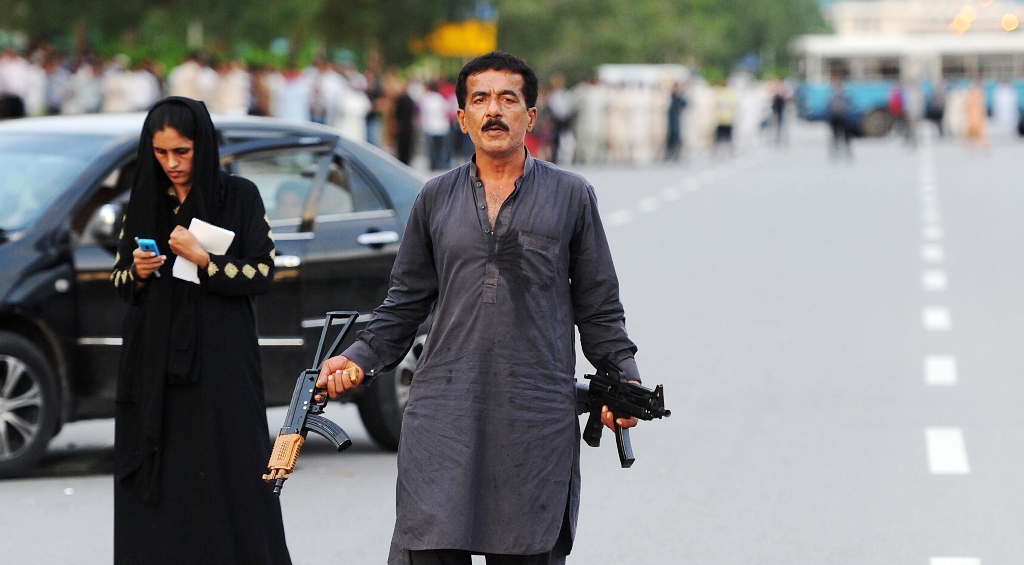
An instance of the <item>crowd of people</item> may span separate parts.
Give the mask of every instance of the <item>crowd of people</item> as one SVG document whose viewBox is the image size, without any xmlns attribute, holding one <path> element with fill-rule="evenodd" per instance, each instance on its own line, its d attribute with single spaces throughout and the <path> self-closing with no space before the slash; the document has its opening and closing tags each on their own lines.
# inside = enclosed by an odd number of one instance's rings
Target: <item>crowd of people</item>
<svg viewBox="0 0 1024 565">
<path fill-rule="evenodd" d="M 456 120 L 457 107 L 454 80 L 424 72 L 406 74 L 371 57 L 363 69 L 357 69 L 354 57 L 320 58 L 310 65 L 250 66 L 236 59 L 214 60 L 196 52 L 168 70 L 151 59 L 132 61 L 123 54 L 105 60 L 89 54 L 62 56 L 44 44 L 24 54 L 11 48 L 0 54 L 0 118 L 45 115 L 146 111 L 164 96 L 182 96 L 203 101 L 213 114 L 249 114 L 318 122 L 335 127 L 344 134 L 384 148 L 409 165 L 418 157 L 423 167 L 435 171 L 446 170 L 468 159 L 473 147 Z M 578 163 L 646 164 L 662 160 L 681 160 L 690 149 L 732 143 L 734 135 L 741 140 L 755 136 L 771 115 L 771 90 L 756 81 L 711 85 L 699 79 L 652 84 L 639 81 L 607 83 L 594 78 L 568 88 L 563 77 L 555 75 L 542 83 L 538 99 L 539 121 L 526 141 L 533 155 L 559 164 Z"/>
</svg>

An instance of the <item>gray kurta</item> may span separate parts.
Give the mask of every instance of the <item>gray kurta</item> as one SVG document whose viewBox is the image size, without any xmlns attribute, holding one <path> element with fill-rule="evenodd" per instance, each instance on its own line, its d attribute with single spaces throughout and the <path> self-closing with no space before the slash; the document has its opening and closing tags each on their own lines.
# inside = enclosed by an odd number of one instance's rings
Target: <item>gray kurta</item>
<svg viewBox="0 0 1024 565">
<path fill-rule="evenodd" d="M 444 548 L 507 554 L 537 554 L 553 549 L 567 508 L 574 533 L 579 500 L 579 424 L 575 410 L 574 382 L 575 364 L 574 324 L 579 328 L 583 350 L 593 364 L 608 357 L 634 378 L 638 378 L 633 355 L 637 349 L 626 335 L 616 276 L 592 187 L 583 178 L 527 156 L 524 173 L 500 211 L 494 231 L 488 221 L 483 185 L 473 162 L 427 182 L 414 205 L 393 270 L 389 296 L 345 355 L 372 374 L 399 362 L 422 320 L 435 308 L 431 329 L 413 380 L 399 447 L 395 547 L 416 550 Z M 392 563 L 402 562 L 393 550 Z"/>
</svg>

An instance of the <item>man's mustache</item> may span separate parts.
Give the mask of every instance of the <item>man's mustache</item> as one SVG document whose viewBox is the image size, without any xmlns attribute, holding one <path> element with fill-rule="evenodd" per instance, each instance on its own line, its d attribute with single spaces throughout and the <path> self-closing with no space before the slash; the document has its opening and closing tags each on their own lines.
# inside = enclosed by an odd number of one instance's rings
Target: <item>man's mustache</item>
<svg viewBox="0 0 1024 565">
<path fill-rule="evenodd" d="M 510 130 L 509 126 L 503 122 L 497 119 L 491 119 L 484 123 L 482 127 L 482 131 L 486 131 L 492 128 L 496 127 L 501 129 L 507 132 Z"/>
</svg>

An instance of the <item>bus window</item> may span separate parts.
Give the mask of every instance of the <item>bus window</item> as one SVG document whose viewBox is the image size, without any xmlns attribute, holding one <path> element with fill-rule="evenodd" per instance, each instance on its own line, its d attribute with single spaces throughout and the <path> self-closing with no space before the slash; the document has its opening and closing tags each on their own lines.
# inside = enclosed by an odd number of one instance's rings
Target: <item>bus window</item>
<svg viewBox="0 0 1024 565">
<path fill-rule="evenodd" d="M 987 54 L 979 56 L 979 69 L 981 77 L 985 79 L 1008 79 L 1012 78 L 1014 69 L 1014 63 L 1013 56 L 1009 54 Z"/>
<path fill-rule="evenodd" d="M 972 57 L 961 55 L 947 55 L 942 57 L 942 78 L 949 80 L 960 80 L 969 79 L 975 73 L 976 67 L 976 57 Z"/>
<path fill-rule="evenodd" d="M 830 78 L 838 78 L 842 80 L 848 80 L 850 77 L 850 60 L 848 59 L 829 58 L 824 60 L 824 64 L 826 71 L 826 76 Z"/>
<path fill-rule="evenodd" d="M 898 57 L 881 57 L 877 58 L 862 59 L 863 76 L 859 77 L 862 80 L 868 80 L 872 81 L 883 80 L 899 80 L 900 76 L 900 61 Z"/>
</svg>

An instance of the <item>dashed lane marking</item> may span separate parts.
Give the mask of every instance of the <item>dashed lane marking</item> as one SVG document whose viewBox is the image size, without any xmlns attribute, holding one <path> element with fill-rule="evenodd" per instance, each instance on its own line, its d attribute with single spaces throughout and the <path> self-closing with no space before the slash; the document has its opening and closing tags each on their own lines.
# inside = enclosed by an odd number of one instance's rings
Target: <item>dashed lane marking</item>
<svg viewBox="0 0 1024 565">
<path fill-rule="evenodd" d="M 946 427 L 931 427 L 925 429 L 928 457 L 929 472 L 934 475 L 966 475 L 970 473 L 970 469 L 963 434 L 960 428 Z"/>
<path fill-rule="evenodd" d="M 950 330 L 952 326 L 950 310 L 948 308 L 940 306 L 930 306 L 923 309 L 922 320 L 924 328 L 929 331 L 946 331 Z"/>
<path fill-rule="evenodd" d="M 928 386 L 952 386 L 957 384 L 957 366 L 955 357 L 950 355 L 931 355 L 924 358 L 924 367 L 925 381 Z"/>
<path fill-rule="evenodd" d="M 979 558 L 969 557 L 934 557 L 930 559 L 929 565 L 981 565 L 981 561 Z"/>
<path fill-rule="evenodd" d="M 931 292 L 940 292 L 948 290 L 948 279 L 946 273 L 941 270 L 927 270 L 922 273 L 921 283 L 924 290 Z"/>
<path fill-rule="evenodd" d="M 659 207 L 659 202 L 657 198 L 653 197 L 649 197 L 640 200 L 637 205 L 638 210 L 643 213 L 648 213 L 656 211 Z"/>
</svg>

